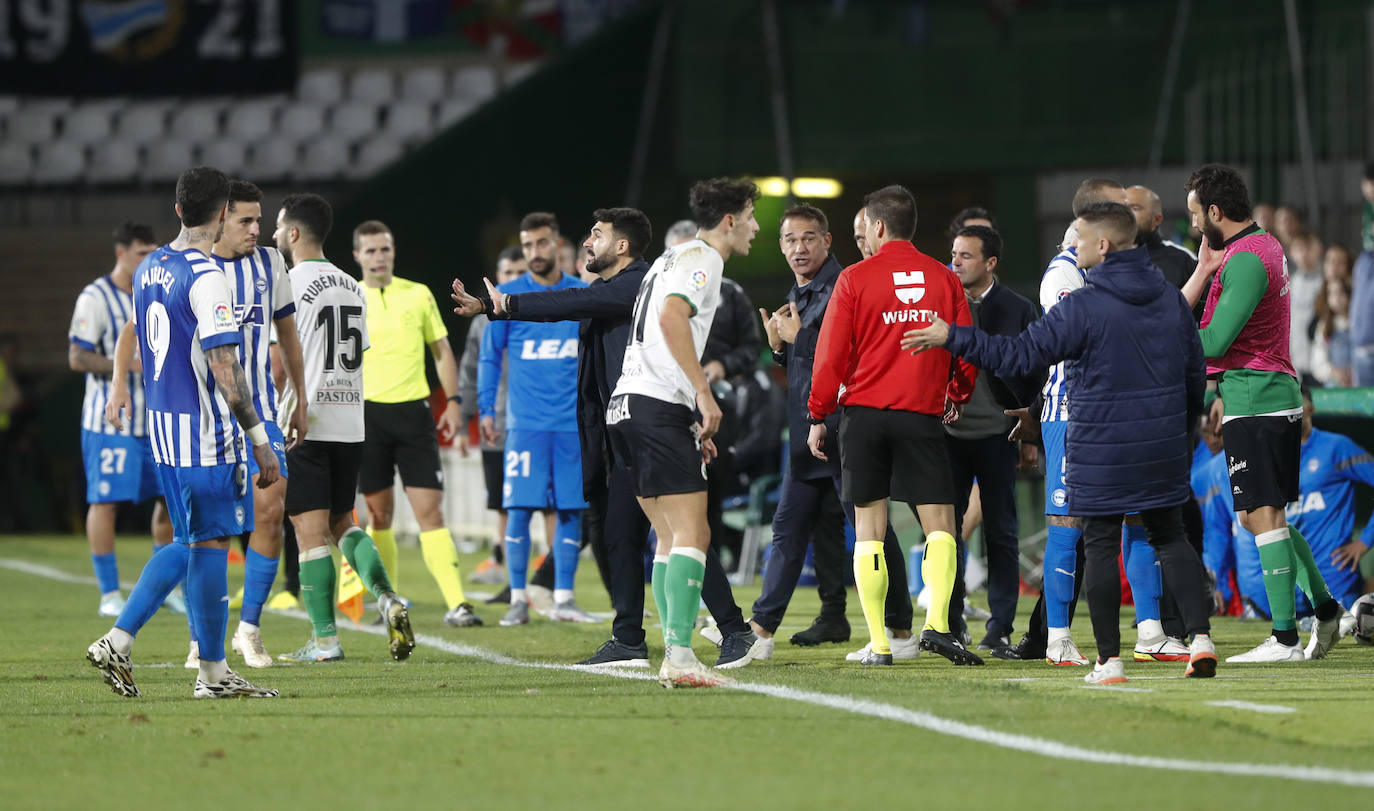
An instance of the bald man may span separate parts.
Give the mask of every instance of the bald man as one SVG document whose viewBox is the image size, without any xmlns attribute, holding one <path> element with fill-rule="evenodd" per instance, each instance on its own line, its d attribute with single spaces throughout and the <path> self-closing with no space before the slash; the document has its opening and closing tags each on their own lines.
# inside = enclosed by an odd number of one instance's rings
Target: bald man
<svg viewBox="0 0 1374 811">
<path fill-rule="evenodd" d="M 873 251 L 868 247 L 865 233 L 867 226 L 866 207 L 861 207 L 855 215 L 853 224 L 854 230 L 854 240 L 862 259 L 867 259 L 873 255 Z"/>
<path fill-rule="evenodd" d="M 1161 271 L 1170 284 L 1180 289 L 1191 275 L 1197 264 L 1196 254 L 1173 242 L 1163 239 L 1158 230 L 1163 218 L 1161 201 L 1156 192 L 1142 185 L 1135 185 L 1126 189 L 1127 203 L 1133 214 L 1138 226 L 1137 244 L 1147 247 L 1150 259 Z M 1200 316 L 1199 310 L 1194 316 Z"/>
</svg>

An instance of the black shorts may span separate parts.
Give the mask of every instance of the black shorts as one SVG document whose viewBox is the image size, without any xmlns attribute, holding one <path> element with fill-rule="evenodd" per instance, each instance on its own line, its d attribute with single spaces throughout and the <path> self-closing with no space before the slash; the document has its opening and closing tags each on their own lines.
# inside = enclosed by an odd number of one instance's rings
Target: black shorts
<svg viewBox="0 0 1374 811">
<path fill-rule="evenodd" d="M 888 498 L 911 504 L 954 504 L 954 490 L 946 437 L 940 417 L 908 411 L 886 410 L 847 405 L 841 412 L 839 445 L 841 466 L 842 500 L 854 503 L 866 503 Z"/>
<path fill-rule="evenodd" d="M 333 515 L 349 513 L 354 509 L 360 463 L 364 453 L 364 443 L 317 441 L 307 439 L 286 454 L 293 475 L 287 481 L 285 508 L 288 515 L 317 510 L 327 510 Z"/>
<path fill-rule="evenodd" d="M 424 399 L 403 403 L 380 403 L 364 401 L 366 438 L 358 484 L 361 491 L 368 494 L 391 488 L 398 468 L 403 484 L 408 487 L 442 489 L 441 465 L 435 422 L 428 400 Z"/>
<path fill-rule="evenodd" d="M 486 505 L 489 510 L 503 510 L 504 463 L 504 452 L 500 450 L 481 450 L 485 486 L 487 493 Z"/>
<path fill-rule="evenodd" d="M 1229 420 L 1223 423 L 1221 431 L 1235 510 L 1241 512 L 1264 506 L 1282 508 L 1299 497 L 1299 481 L 1301 458 L 1301 415 L 1287 416 L 1253 416 Z"/>
<path fill-rule="evenodd" d="M 706 469 L 700 445 L 693 434 L 694 413 L 685 406 L 634 394 L 613 397 L 607 410 L 607 423 L 613 451 L 629 467 L 634 495 L 643 498 L 707 491 Z"/>
</svg>

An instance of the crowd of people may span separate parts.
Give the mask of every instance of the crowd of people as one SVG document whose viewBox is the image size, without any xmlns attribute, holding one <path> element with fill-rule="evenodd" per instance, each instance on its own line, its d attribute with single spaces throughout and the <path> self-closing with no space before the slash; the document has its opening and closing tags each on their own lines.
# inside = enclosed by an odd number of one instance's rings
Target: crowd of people
<svg viewBox="0 0 1374 811">
<path fill-rule="evenodd" d="M 1185 662 L 1187 676 L 1212 677 L 1218 662 L 1207 619 L 1240 593 L 1248 611 L 1272 620 L 1273 635 L 1232 663 L 1321 659 L 1349 628 L 1348 607 L 1361 588 L 1348 574 L 1368 544 L 1352 540 L 1354 480 L 1374 484 L 1374 461 L 1348 439 L 1312 429 L 1299 381 L 1359 382 L 1365 349 L 1349 303 L 1374 284 L 1374 252 L 1342 265 L 1324 255 L 1284 208 L 1272 236 L 1234 169 L 1207 165 L 1190 177 L 1185 200 L 1202 241 L 1197 254 L 1162 238 L 1163 205 L 1156 190 L 1093 177 L 1079 185 L 1062 249 L 1045 270 L 1036 305 L 999 281 L 1003 241 L 990 211 L 968 208 L 951 224 L 948 260 L 915 249 L 916 198 L 895 184 L 870 193 L 852 221 L 861 262 L 840 266 L 826 212 L 809 203 L 790 206 L 779 220 L 779 247 L 794 283 L 782 308 L 756 310 L 724 266 L 754 247 L 758 190 L 749 180 L 701 180 L 689 193 L 693 220 L 674 223 L 652 265 L 653 225 L 638 209 L 598 208 L 579 244 L 549 212 L 527 213 L 482 291 L 452 281 L 454 314 L 473 319 L 460 364 L 432 290 L 396 275 L 396 237 L 377 219 L 356 225 L 351 238 L 359 279 L 329 263 L 321 248 L 333 224 L 329 203 L 315 194 L 289 195 L 276 217 L 275 247 L 259 246 L 262 191 L 205 166 L 184 172 L 177 184 L 178 238 L 159 247 L 147 226 L 130 223 L 115 231 L 116 268 L 81 292 L 71 326 L 71 367 L 88 375 L 82 425 L 92 558 L 111 628 L 86 654 L 118 695 L 138 696 L 129 658 L 135 634 L 162 605 L 187 614 L 195 697 L 273 696 L 229 670 L 224 645 L 229 613 L 225 570 L 230 538 L 244 539 L 245 581 L 230 647 L 252 668 L 271 666 L 259 623 L 282 561 L 313 624 L 309 640 L 282 660 L 299 663 L 343 659 L 334 612 L 370 592 L 398 661 L 414 648 L 409 601 L 397 593 L 392 483 L 398 474 L 419 524 L 423 559 L 445 599 L 444 623 L 459 628 L 484 624 L 465 594 L 454 539 L 443 523 L 439 436 L 467 451 L 466 424 L 478 421 L 486 494 L 501 537 L 480 576 L 506 579 L 504 627 L 528 625 L 532 610 L 555 621 L 597 623 L 575 600 L 577 563 L 588 546 L 614 609 L 610 638 L 579 665 L 649 667 L 645 580 L 662 626 L 664 687 L 726 685 L 726 671 L 773 658 L 778 631 L 811 550 L 822 613 L 789 641 L 801 646 L 848 642 L 846 524 L 853 530 L 852 572 L 868 640 L 845 658 L 874 667 L 932 652 L 957 665 L 983 665 L 981 655 L 1090 668 L 1088 683 L 1124 682 L 1119 646 L 1120 558 L 1134 599 L 1136 662 Z M 721 506 L 780 460 L 782 476 L 762 592 L 745 618 L 719 555 L 733 553 Z M 1020 579 L 1015 477 L 1044 462 L 1048 532 L 1042 592 L 1025 633 L 1013 644 Z M 126 601 L 113 555 L 115 504 L 155 499 L 155 553 Z M 888 518 L 890 498 L 909 503 L 926 533 L 919 575 L 931 602 L 916 628 L 905 553 Z M 976 521 L 984 528 L 990 610 L 977 646 L 965 620 L 966 535 Z M 1084 582 L 1097 656 L 1084 656 L 1069 631 Z M 702 603 L 715 621 L 701 632 L 718 650 L 709 668 L 692 646 Z M 548 554 L 530 574 L 533 515 L 545 515 Z M 424 355 L 431 355 L 446 404 L 433 411 Z M 1313 616 L 1309 644 L 1298 644 L 1298 614 Z M 352 505 L 361 491 L 369 523 L 359 527 Z M 766 342 L 775 373 L 759 368 Z M 340 579 L 329 546 L 346 559 Z"/>
</svg>

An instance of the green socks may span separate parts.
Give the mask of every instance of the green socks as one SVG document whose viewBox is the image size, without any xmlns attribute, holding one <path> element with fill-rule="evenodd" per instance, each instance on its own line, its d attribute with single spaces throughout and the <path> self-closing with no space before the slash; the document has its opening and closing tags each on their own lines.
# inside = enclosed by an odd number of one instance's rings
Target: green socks
<svg viewBox="0 0 1374 811">
<path fill-rule="evenodd" d="M 1294 542 L 1288 527 L 1260 533 L 1255 536 L 1260 558 L 1266 594 L 1268 598 L 1273 627 L 1277 631 L 1294 631 L 1296 627 L 1295 604 L 1295 589 L 1296 583 Z"/>
<path fill-rule="evenodd" d="M 702 551 L 686 547 L 678 547 L 671 550 L 664 575 L 665 587 L 665 602 L 667 606 L 667 622 L 665 630 L 665 644 L 691 648 L 691 637 L 698 611 L 705 570 L 706 555 Z"/>
<path fill-rule="evenodd" d="M 653 597 L 666 641 L 668 630 L 668 609 L 666 589 L 666 582 L 669 556 L 655 554 L 652 569 L 651 586 Z"/>
<path fill-rule="evenodd" d="M 382 594 L 393 590 L 377 547 L 371 537 L 356 526 L 347 531 L 339 543 L 342 554 L 374 597 L 380 598 Z"/>
<path fill-rule="evenodd" d="M 884 625 L 886 596 L 889 584 L 889 576 L 883 552 L 883 541 L 864 540 L 855 542 L 853 565 L 856 588 L 870 636 L 871 651 L 877 654 L 891 654 L 891 649 Z"/>
<path fill-rule="evenodd" d="M 1290 525 L 1288 529 L 1297 566 L 1296 578 L 1297 583 L 1309 600 L 1314 609 L 1333 599 L 1312 554 L 1309 544 L 1296 527 Z"/>
<path fill-rule="evenodd" d="M 334 598 L 336 577 L 335 566 L 328 545 L 301 551 L 299 576 L 302 600 L 313 625 L 315 637 L 320 638 L 337 635 L 334 610 Z"/>
</svg>

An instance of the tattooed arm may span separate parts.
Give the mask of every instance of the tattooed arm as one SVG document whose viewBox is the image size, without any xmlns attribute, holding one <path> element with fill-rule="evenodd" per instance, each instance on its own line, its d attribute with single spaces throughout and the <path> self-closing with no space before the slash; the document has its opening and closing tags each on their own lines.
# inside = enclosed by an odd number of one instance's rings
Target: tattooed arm
<svg viewBox="0 0 1374 811">
<path fill-rule="evenodd" d="M 216 385 L 237 421 L 248 435 L 252 443 L 252 450 L 260 471 L 257 483 L 258 487 L 264 488 L 274 483 L 280 477 L 280 466 L 253 404 L 244 371 L 237 359 L 237 345 L 215 346 L 204 353 L 215 379 Z"/>
</svg>

